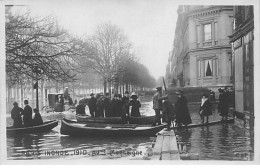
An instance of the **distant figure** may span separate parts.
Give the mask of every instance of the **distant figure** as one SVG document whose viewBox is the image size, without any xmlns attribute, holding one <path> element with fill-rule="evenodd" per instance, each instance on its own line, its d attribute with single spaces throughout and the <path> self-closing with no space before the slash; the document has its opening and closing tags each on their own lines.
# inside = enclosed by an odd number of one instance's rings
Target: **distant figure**
<svg viewBox="0 0 260 168">
<path fill-rule="evenodd" d="M 22 111 L 23 118 L 23 122 L 25 127 L 29 127 L 32 126 L 33 122 L 32 124 L 32 109 L 28 104 L 28 100 L 24 100 L 25 107 L 24 108 L 23 113 Z"/>
<path fill-rule="evenodd" d="M 106 93 L 105 96 L 103 103 L 104 103 L 104 109 L 105 117 L 108 117 L 110 112 L 109 109 L 110 111 L 110 102 L 109 93 Z"/>
<path fill-rule="evenodd" d="M 41 115 L 38 110 L 38 109 L 35 108 L 34 111 L 35 115 L 33 121 L 33 126 L 42 125 L 43 123 L 43 121 Z"/>
<path fill-rule="evenodd" d="M 84 103 L 80 102 L 79 103 L 76 108 L 76 115 L 85 115 L 85 108 Z"/>
<path fill-rule="evenodd" d="M 211 103 L 210 102 L 207 95 L 205 94 L 203 94 L 200 107 L 200 112 L 199 112 L 202 122 L 200 123 L 204 123 L 204 117 L 206 117 L 206 121 L 205 124 L 208 124 L 208 116 L 211 115 L 212 115 Z"/>
<path fill-rule="evenodd" d="M 152 125 L 157 125 L 155 124 L 161 125 L 161 119 L 162 103 L 163 98 L 162 93 L 162 87 L 157 87 L 156 90 L 157 88 L 157 92 L 154 94 L 153 99 L 153 109 L 155 110 L 156 120 L 154 124 Z"/>
<path fill-rule="evenodd" d="M 58 101 L 60 105 L 61 110 L 64 111 L 64 99 L 62 95 L 59 95 L 58 97 Z"/>
<path fill-rule="evenodd" d="M 228 94 L 222 89 L 220 88 L 218 89 L 219 93 L 219 97 L 218 110 L 220 114 L 221 117 L 222 115 L 222 120 L 226 120 L 228 115 L 228 110 L 229 106 L 228 99 Z"/>
<path fill-rule="evenodd" d="M 134 117 L 138 117 L 142 116 L 140 114 L 139 108 L 141 107 L 140 101 L 139 103 L 138 97 L 134 92 L 131 97 L 132 100 L 131 100 L 129 105 L 132 106 L 131 111 L 131 116 Z"/>
<path fill-rule="evenodd" d="M 23 111 L 23 109 L 19 107 L 17 102 L 14 102 L 13 105 L 14 106 L 12 110 L 11 111 L 11 117 L 13 120 L 13 127 L 20 128 L 18 127 L 23 127 L 21 114 Z"/>
<path fill-rule="evenodd" d="M 127 116 L 129 116 L 129 101 L 130 103 L 129 92 L 127 91 L 125 91 L 125 93 L 123 97 L 122 98 L 123 105 L 125 105 L 125 110 L 127 111 L 125 111 Z"/>
<path fill-rule="evenodd" d="M 123 106 L 122 95 L 120 94 L 118 94 L 118 104 L 117 111 L 118 109 L 117 113 L 117 117 L 121 117 L 122 110 Z"/>
<path fill-rule="evenodd" d="M 91 97 L 89 101 L 88 100 L 88 105 L 91 116 L 91 117 L 95 117 L 96 116 L 95 112 L 96 114 L 96 107 L 97 99 L 95 98 L 93 93 L 90 94 Z"/>
<path fill-rule="evenodd" d="M 212 90 L 210 90 L 210 101 L 213 102 L 215 101 L 215 92 Z"/>
<path fill-rule="evenodd" d="M 182 126 L 182 124 L 186 126 L 187 126 L 187 125 L 192 123 L 190 115 L 188 109 L 187 104 L 187 100 L 185 96 L 183 96 L 183 91 L 177 91 L 176 93 L 178 97 L 178 99 L 176 103 L 175 103 L 176 119 L 177 126 Z"/>
<path fill-rule="evenodd" d="M 104 97 L 103 93 L 100 93 L 100 97 L 97 99 L 96 108 L 96 116 L 94 117 L 104 117 Z"/>
<path fill-rule="evenodd" d="M 175 113 L 174 108 L 171 102 L 169 102 L 168 97 L 166 94 L 164 97 L 163 103 L 162 101 L 163 113 L 164 114 L 167 124 L 168 131 L 170 129 L 172 122 L 174 119 Z"/>
<path fill-rule="evenodd" d="M 65 87 L 65 90 L 63 96 L 64 94 L 64 99 L 67 100 L 69 99 L 69 91 L 68 87 Z"/>
</svg>

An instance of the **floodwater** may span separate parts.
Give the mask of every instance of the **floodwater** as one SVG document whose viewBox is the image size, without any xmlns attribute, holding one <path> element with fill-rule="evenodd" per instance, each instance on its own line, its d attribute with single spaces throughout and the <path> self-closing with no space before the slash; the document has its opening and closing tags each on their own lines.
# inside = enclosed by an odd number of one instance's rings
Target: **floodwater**
<svg viewBox="0 0 260 168">
<path fill-rule="evenodd" d="M 7 160 L 21 160 L 44 159 L 63 159 L 67 160 L 76 159 L 97 160 L 101 159 L 132 160 L 148 160 L 150 159 L 152 147 L 154 143 L 155 138 L 149 137 L 117 137 L 101 138 L 79 137 L 75 138 L 60 134 L 60 122 L 59 125 L 51 131 L 47 133 L 37 134 L 32 134 L 13 136 L 7 136 Z M 254 160 L 254 155 L 253 149 L 254 147 L 254 140 L 252 133 L 246 131 L 238 128 L 231 124 L 222 124 L 213 126 L 194 128 L 184 129 L 176 131 L 177 140 L 179 144 L 182 160 Z M 151 97 L 140 97 L 140 101 L 142 102 L 141 114 L 148 116 L 154 115 L 154 111 L 152 109 L 152 104 Z M 64 117 L 72 119 L 75 119 L 75 114 L 64 112 L 66 113 L 49 114 L 42 114 L 44 120 L 51 119 L 60 119 Z M 192 117 L 193 123 L 200 122 L 197 112 L 190 112 Z M 212 120 L 219 119 L 219 115 L 215 112 L 209 119 Z M 9 126 L 12 122 L 9 117 L 6 121 Z"/>
</svg>

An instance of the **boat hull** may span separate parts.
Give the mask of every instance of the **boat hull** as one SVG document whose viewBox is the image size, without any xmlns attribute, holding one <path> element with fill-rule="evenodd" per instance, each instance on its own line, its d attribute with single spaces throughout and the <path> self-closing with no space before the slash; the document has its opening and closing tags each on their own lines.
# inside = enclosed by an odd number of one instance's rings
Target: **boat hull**
<svg viewBox="0 0 260 168">
<path fill-rule="evenodd" d="M 8 135 L 21 134 L 26 134 L 37 133 L 46 132 L 51 130 L 55 127 L 58 126 L 58 122 L 57 120 L 54 120 L 45 122 L 44 123 L 43 125 L 28 127 L 17 128 L 11 127 L 7 127 L 6 130 Z"/>
<path fill-rule="evenodd" d="M 76 118 L 78 122 L 91 123 L 98 123 L 115 124 L 121 124 L 122 122 L 122 121 L 121 117 L 110 117 L 100 118 L 96 117 L 84 116 L 78 115 L 80 116 L 76 116 Z M 155 122 L 156 118 L 155 116 L 144 116 L 142 117 L 129 117 L 129 124 L 137 124 L 144 125 L 153 124 Z"/>
<path fill-rule="evenodd" d="M 101 125 L 90 126 L 82 124 L 81 125 L 69 120 L 63 119 L 61 122 L 61 134 L 63 134 L 73 136 L 87 136 L 91 137 L 96 136 L 117 136 L 115 137 L 124 136 L 153 136 L 164 128 L 165 128 L 166 125 L 152 126 L 141 126 L 130 124 L 129 126 L 122 124 L 117 124 L 117 127 L 104 127 L 103 128 L 104 124 L 100 126 Z M 106 125 L 109 126 L 109 125 L 110 124 Z"/>
</svg>

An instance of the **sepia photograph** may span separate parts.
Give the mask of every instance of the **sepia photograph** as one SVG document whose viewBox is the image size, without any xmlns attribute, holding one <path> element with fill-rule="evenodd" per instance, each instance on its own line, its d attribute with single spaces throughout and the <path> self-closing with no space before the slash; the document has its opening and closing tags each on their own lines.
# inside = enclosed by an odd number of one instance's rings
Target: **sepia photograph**
<svg viewBox="0 0 260 168">
<path fill-rule="evenodd" d="M 1 89 L 0 102 L 1 115 L 0 164 L 103 164 L 107 162 L 111 164 L 186 164 L 190 163 L 203 164 L 259 164 L 259 117 L 257 113 L 260 91 L 257 87 L 257 69 L 259 62 L 259 40 L 259 2 L 255 0 L 221 1 L 153 0 L 4 0 L 0 0 L 0 35 Z"/>
</svg>

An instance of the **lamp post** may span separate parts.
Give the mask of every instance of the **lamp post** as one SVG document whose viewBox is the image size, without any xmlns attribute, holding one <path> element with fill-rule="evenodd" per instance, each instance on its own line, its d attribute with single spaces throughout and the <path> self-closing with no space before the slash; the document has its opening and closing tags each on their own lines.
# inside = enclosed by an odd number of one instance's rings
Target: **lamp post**
<svg viewBox="0 0 260 168">
<path fill-rule="evenodd" d="M 39 112 L 39 108 L 38 93 L 38 74 L 42 72 L 41 71 L 38 67 L 37 65 L 34 69 L 34 71 L 36 74 L 36 82 L 34 86 L 34 89 L 36 89 L 36 108 Z"/>
</svg>

